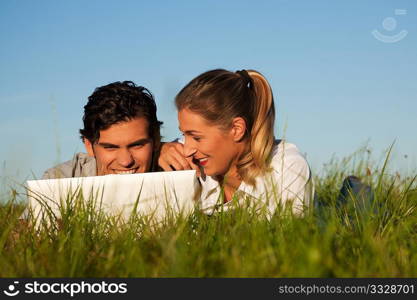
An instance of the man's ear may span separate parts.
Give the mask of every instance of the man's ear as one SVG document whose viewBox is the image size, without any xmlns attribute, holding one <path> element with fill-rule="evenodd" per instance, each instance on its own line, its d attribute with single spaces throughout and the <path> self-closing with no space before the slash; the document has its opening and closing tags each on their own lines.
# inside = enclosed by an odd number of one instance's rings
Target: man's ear
<svg viewBox="0 0 417 300">
<path fill-rule="evenodd" d="M 92 143 L 86 138 L 83 139 L 83 140 L 85 148 L 89 156 L 94 157 L 95 157 Z"/>
<path fill-rule="evenodd" d="M 231 133 L 233 138 L 235 142 L 239 142 L 244 138 L 247 127 L 246 126 L 246 122 L 243 118 L 239 117 L 237 117 L 232 120 L 232 124 Z"/>
</svg>

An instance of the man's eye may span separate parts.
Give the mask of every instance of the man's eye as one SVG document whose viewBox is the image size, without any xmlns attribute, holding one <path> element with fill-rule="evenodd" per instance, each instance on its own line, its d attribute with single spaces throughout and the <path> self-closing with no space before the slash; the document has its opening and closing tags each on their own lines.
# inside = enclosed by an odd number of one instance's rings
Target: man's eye
<svg viewBox="0 0 417 300">
<path fill-rule="evenodd" d="M 195 136 L 192 138 L 196 141 L 200 141 L 201 139 L 201 137 L 197 137 Z"/>
<path fill-rule="evenodd" d="M 132 145 L 132 148 L 139 149 L 143 147 L 145 145 L 141 144 L 135 144 L 137 145 Z"/>
</svg>

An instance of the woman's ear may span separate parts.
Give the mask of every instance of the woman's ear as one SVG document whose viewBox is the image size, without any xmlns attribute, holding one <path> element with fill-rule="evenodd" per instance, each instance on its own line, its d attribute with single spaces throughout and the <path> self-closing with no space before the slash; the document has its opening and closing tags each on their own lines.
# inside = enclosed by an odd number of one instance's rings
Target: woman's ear
<svg viewBox="0 0 417 300">
<path fill-rule="evenodd" d="M 95 157 L 94 152 L 93 146 L 91 142 L 86 138 L 83 139 L 83 140 L 85 148 L 89 156 L 94 157 Z"/>
<path fill-rule="evenodd" d="M 247 127 L 246 126 L 246 121 L 241 117 L 237 117 L 232 120 L 232 126 L 231 133 L 233 138 L 235 142 L 239 142 L 244 138 L 246 131 Z"/>
</svg>

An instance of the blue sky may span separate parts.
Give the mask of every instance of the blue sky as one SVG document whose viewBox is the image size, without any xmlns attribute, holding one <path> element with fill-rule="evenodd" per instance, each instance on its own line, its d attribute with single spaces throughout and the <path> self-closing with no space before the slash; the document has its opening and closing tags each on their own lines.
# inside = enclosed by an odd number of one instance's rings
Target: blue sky
<svg viewBox="0 0 417 300">
<path fill-rule="evenodd" d="M 417 1 L 412 1 L 255 1 L 136 1 L 28 1 L 2 0 L 0 5 L 0 130 L 2 145 L 0 149 L 0 173 L 20 180 L 40 176 L 44 170 L 55 164 L 69 159 L 84 148 L 77 133 L 82 123 L 83 107 L 94 88 L 114 81 L 131 80 L 150 89 L 157 99 L 159 118 L 164 121 L 163 134 L 168 141 L 179 135 L 173 100 L 176 94 L 186 83 L 199 74 L 212 68 L 225 68 L 230 70 L 255 69 L 265 74 L 273 89 L 277 111 L 276 136 L 285 137 L 298 146 L 316 172 L 334 155 L 344 158 L 368 142 L 377 160 L 395 139 L 393 167 L 405 171 L 417 167 L 417 117 Z M 374 29 L 387 36 L 395 36 L 405 29 L 408 35 L 394 43 L 386 43 L 377 39 L 371 33 Z M 396 9 L 404 9 L 405 13 L 396 14 Z"/>
</svg>

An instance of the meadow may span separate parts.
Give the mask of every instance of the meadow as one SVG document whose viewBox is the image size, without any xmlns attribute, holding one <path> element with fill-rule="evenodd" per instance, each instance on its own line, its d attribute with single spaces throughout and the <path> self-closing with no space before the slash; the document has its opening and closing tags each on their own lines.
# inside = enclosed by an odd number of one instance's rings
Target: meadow
<svg viewBox="0 0 417 300">
<path fill-rule="evenodd" d="M 315 175 L 315 201 L 304 217 L 295 217 L 285 211 L 279 211 L 271 218 L 242 207 L 208 216 L 197 211 L 189 217 L 167 218 L 159 227 L 152 226 L 146 218 L 133 217 L 123 224 L 117 224 L 115 219 L 96 212 L 85 207 L 64 213 L 62 221 L 54 227 L 37 230 L 34 226 L 22 223 L 19 217 L 24 209 L 24 204 L 19 201 L 19 193 L 10 187 L 3 187 L 3 203 L 0 208 L 0 277 L 417 277 L 417 190 L 416 177 L 403 175 L 388 170 L 389 155 L 379 164 L 373 163 L 365 151 L 359 151 L 350 157 L 340 160 L 331 160 L 320 174 Z M 372 199 L 365 199 L 366 205 L 357 197 L 352 197 L 342 206 L 338 201 L 339 193 L 343 180 L 347 175 L 355 175 L 371 187 L 374 195 Z"/>
</svg>

